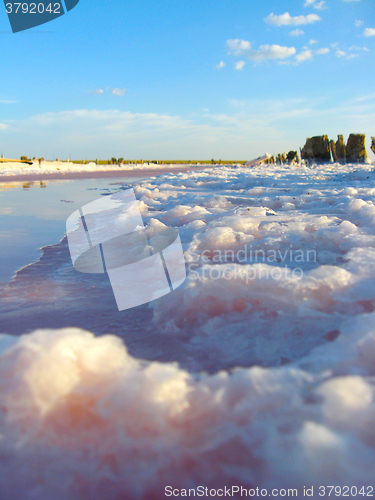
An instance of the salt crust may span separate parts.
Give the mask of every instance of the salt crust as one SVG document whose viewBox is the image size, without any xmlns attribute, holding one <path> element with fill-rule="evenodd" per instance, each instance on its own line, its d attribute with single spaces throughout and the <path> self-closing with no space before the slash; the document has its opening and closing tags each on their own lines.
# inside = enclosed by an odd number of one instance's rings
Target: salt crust
<svg viewBox="0 0 375 500">
<path fill-rule="evenodd" d="M 327 484 L 366 486 L 373 484 L 375 456 L 374 420 L 375 342 L 375 233 L 374 174 L 370 166 L 327 165 L 295 168 L 219 169 L 196 173 L 168 175 L 142 182 L 136 190 L 147 223 L 179 226 L 188 268 L 194 264 L 184 285 L 168 297 L 152 303 L 155 327 L 164 328 L 166 335 L 189 335 L 193 353 L 214 348 L 225 357 L 233 349 L 234 369 L 211 374 L 186 372 L 174 364 L 147 362 L 132 358 L 119 338 L 109 335 L 98 337 L 82 329 L 41 330 L 19 337 L 0 335 L 0 453 L 2 498 L 6 500 L 33 499 L 162 499 L 167 483 L 179 488 L 203 485 L 214 487 L 233 484 L 271 488 L 288 488 Z M 246 262 L 229 261 L 223 250 L 239 251 L 246 247 L 255 250 L 301 250 L 316 249 L 316 261 L 298 263 L 304 273 L 301 279 L 292 278 L 295 262 L 255 262 L 248 254 Z M 238 352 L 250 336 L 254 342 L 254 354 L 259 366 L 238 368 Z M 280 268 L 280 278 L 238 276 L 236 265 L 245 271 Z M 280 363 L 280 352 L 287 344 L 288 364 Z M 290 329 L 293 317 L 300 330 L 294 338 Z M 216 275 L 205 274 L 206 266 L 217 269 Z"/>
</svg>

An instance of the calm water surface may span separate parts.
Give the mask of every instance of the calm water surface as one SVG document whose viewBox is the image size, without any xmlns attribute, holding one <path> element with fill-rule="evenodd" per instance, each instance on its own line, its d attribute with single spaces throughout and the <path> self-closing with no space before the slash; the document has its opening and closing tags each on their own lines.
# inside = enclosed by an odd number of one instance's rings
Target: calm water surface
<svg viewBox="0 0 375 500">
<path fill-rule="evenodd" d="M 62 239 L 66 233 L 66 219 L 70 214 L 83 205 L 96 199 L 101 196 L 117 191 L 120 187 L 137 183 L 141 178 L 122 178 L 83 179 L 56 181 L 44 181 L 9 183 L 0 184 L 0 283 L 7 283 L 13 278 L 17 270 L 39 259 L 42 253 L 41 247 L 56 243 Z"/>
</svg>

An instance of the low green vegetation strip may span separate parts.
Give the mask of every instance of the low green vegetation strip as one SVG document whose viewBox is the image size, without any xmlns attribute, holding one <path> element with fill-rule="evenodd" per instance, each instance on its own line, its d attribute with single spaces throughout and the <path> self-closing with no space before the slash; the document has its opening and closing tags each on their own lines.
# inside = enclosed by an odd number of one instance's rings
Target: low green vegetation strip
<svg viewBox="0 0 375 500">
<path fill-rule="evenodd" d="M 145 164 L 143 163 L 164 165 L 173 164 L 190 164 L 194 165 L 203 164 L 226 164 L 224 165 L 233 164 L 245 164 L 247 160 L 213 160 L 215 159 L 207 160 L 147 160 L 143 159 L 137 160 L 129 160 L 121 158 L 117 159 L 113 158 L 110 160 L 72 160 L 72 163 L 79 164 L 86 164 L 91 162 L 95 163 L 99 165 L 108 165 L 112 164 L 116 165 L 121 164 Z"/>
</svg>

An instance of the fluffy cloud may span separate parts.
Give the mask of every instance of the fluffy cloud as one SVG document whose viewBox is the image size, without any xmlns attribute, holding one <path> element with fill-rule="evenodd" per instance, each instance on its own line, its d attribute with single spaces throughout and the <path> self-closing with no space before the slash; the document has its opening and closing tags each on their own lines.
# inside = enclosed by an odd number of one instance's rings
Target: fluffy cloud
<svg viewBox="0 0 375 500">
<path fill-rule="evenodd" d="M 328 54 L 330 50 L 327 48 L 322 48 L 314 51 L 309 49 L 306 47 L 303 48 L 306 50 L 304 50 L 298 54 L 297 54 L 295 58 L 296 64 L 299 64 L 305 61 L 309 60 L 313 58 L 314 54 L 323 55 L 324 55 Z"/>
<path fill-rule="evenodd" d="M 243 61 L 238 61 L 235 65 L 235 69 L 238 70 L 242 70 L 246 63 Z"/>
<path fill-rule="evenodd" d="M 266 24 L 274 26 L 281 26 L 285 25 L 292 26 L 300 25 L 311 24 L 322 19 L 316 14 L 310 14 L 306 16 L 300 15 L 302 16 L 297 16 L 293 17 L 287 12 L 281 15 L 275 15 L 272 13 L 264 19 Z"/>
<path fill-rule="evenodd" d="M 346 51 L 340 50 L 338 47 L 335 53 L 335 56 L 339 58 L 351 59 L 359 57 L 359 53 L 352 53 L 350 54 Z M 366 47 L 361 47 L 353 45 L 348 50 L 352 52 L 355 51 L 364 51 L 368 52 L 370 50 Z"/>
<path fill-rule="evenodd" d="M 296 59 L 297 63 L 300 63 L 313 58 L 313 52 L 310 50 L 306 50 L 296 55 Z"/>
<path fill-rule="evenodd" d="M 244 54 L 248 60 L 259 62 L 271 59 L 285 59 L 295 54 L 297 50 L 293 47 L 285 47 L 278 45 L 263 45 L 258 48 L 260 49 L 252 49 L 250 42 L 236 39 L 236 40 L 227 40 L 227 46 L 235 55 Z M 235 66 L 236 70 L 242 69 L 245 63 L 243 61 L 239 61 Z"/>
<path fill-rule="evenodd" d="M 269 44 L 260 46 L 258 50 L 252 50 L 248 51 L 246 57 L 250 60 L 258 62 L 271 59 L 285 59 L 290 57 L 296 53 L 296 49 L 293 47 L 286 47 L 278 45 L 267 45 Z"/>
<path fill-rule="evenodd" d="M 115 88 L 112 90 L 112 94 L 117 96 L 121 96 L 125 95 L 126 90 L 124 87 L 123 89 L 119 88 Z"/>
<path fill-rule="evenodd" d="M 220 69 L 225 67 L 227 65 L 223 62 L 225 61 L 219 61 L 221 62 L 217 65 L 216 66 L 217 69 Z"/>
<path fill-rule="evenodd" d="M 243 54 L 249 60 L 259 62 L 270 59 L 285 59 L 295 54 L 297 50 L 293 47 L 285 47 L 278 45 L 263 45 L 258 48 L 260 49 L 252 49 L 250 42 L 238 39 L 227 40 L 227 48 L 235 55 Z M 235 69 L 242 69 L 244 64 L 240 64 L 244 61 L 239 61 L 239 66 L 235 65 Z"/>
<path fill-rule="evenodd" d="M 124 88 L 115 88 L 111 90 L 112 95 L 118 96 L 122 96 L 125 95 L 126 89 Z M 109 90 L 108 86 L 106 89 L 97 89 L 90 93 L 93 95 L 101 95 L 105 93 L 105 91 L 107 91 Z"/>
<path fill-rule="evenodd" d="M 323 0 L 319 1 L 319 2 L 316 0 L 305 0 L 304 6 L 307 7 L 313 7 L 313 8 L 321 10 L 326 8 L 325 3 L 327 3 Z"/>
<path fill-rule="evenodd" d="M 354 23 L 356 27 L 361 27 L 364 23 L 364 21 L 362 20 L 355 20 L 355 23 Z"/>
<path fill-rule="evenodd" d="M 232 52 L 236 55 L 238 55 L 245 51 L 250 49 L 252 47 L 251 46 L 250 42 L 244 40 L 238 39 L 228 39 L 226 43 L 229 50 L 230 51 Z"/>
<path fill-rule="evenodd" d="M 363 35 L 367 37 L 374 36 L 375 36 L 375 28 L 366 28 L 363 34 Z"/>
<path fill-rule="evenodd" d="M 289 34 L 291 36 L 300 36 L 304 34 L 304 31 L 298 28 L 297 29 L 290 31 Z"/>
<path fill-rule="evenodd" d="M 2 123 L 0 123 L 0 130 L 5 130 L 7 127 L 7 125 Z"/>
<path fill-rule="evenodd" d="M 356 50 L 357 51 L 362 51 L 360 50 L 368 52 L 371 51 L 365 46 L 362 47 L 354 45 L 349 48 L 350 51 Z"/>
</svg>

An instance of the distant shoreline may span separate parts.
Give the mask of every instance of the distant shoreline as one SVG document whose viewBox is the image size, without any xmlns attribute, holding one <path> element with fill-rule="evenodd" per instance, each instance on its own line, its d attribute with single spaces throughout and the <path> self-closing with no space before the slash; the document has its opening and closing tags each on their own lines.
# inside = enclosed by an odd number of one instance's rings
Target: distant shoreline
<svg viewBox="0 0 375 500">
<path fill-rule="evenodd" d="M 104 178 L 133 177 L 137 178 L 142 177 L 151 177 L 168 173 L 180 173 L 194 170 L 202 170 L 210 168 L 214 168 L 219 165 L 204 165 L 200 166 L 186 165 L 181 165 L 181 167 L 165 168 L 139 169 L 131 169 L 127 170 L 123 169 L 114 170 L 92 171 L 70 172 L 70 171 L 51 173 L 39 173 L 7 175 L 2 176 L 0 173 L 0 183 L 26 181 L 24 182 L 54 180 L 69 180 L 95 178 Z"/>
</svg>

